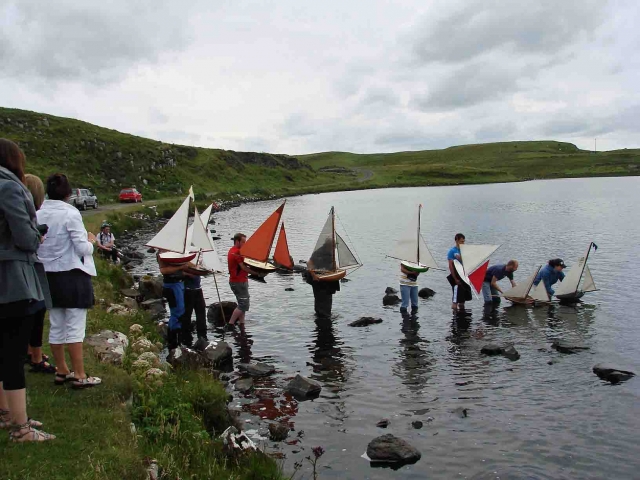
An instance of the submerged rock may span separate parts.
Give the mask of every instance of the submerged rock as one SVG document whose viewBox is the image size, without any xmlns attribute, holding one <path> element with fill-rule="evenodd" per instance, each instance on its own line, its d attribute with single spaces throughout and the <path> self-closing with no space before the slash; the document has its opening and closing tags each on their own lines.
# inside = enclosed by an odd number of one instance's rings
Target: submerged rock
<svg viewBox="0 0 640 480">
<path fill-rule="evenodd" d="M 386 428 L 389 426 L 390 422 L 390 420 L 388 419 L 382 419 L 376 423 L 376 427 L 382 428 Z"/>
<path fill-rule="evenodd" d="M 290 430 L 288 426 L 278 423 L 270 423 L 268 429 L 269 427 L 269 436 L 270 440 L 279 442 L 286 439 Z"/>
<path fill-rule="evenodd" d="M 499 345 L 493 344 L 489 344 L 484 346 L 481 348 L 481 353 L 490 356 L 501 355 L 503 351 L 503 347 Z"/>
<path fill-rule="evenodd" d="M 494 344 L 487 344 L 481 348 L 481 353 L 490 356 L 494 356 L 501 355 L 510 360 L 514 361 L 519 359 L 520 355 L 518 351 L 511 345 L 505 346 Z"/>
<path fill-rule="evenodd" d="M 423 422 L 418 420 L 416 420 L 412 422 L 412 425 L 414 429 L 421 429 L 423 426 Z"/>
<path fill-rule="evenodd" d="M 289 288 L 285 288 L 285 291 L 294 291 L 294 289 L 290 287 Z"/>
<path fill-rule="evenodd" d="M 435 295 L 436 292 L 429 288 L 425 287 L 421 289 L 420 289 L 418 293 L 418 296 L 421 298 L 429 298 Z"/>
<path fill-rule="evenodd" d="M 289 382 L 286 388 L 287 391 L 298 398 L 306 398 L 316 396 L 320 393 L 322 386 L 320 382 L 307 378 L 299 374 L 297 374 L 295 378 Z"/>
<path fill-rule="evenodd" d="M 354 327 L 362 327 L 374 324 L 382 323 L 383 320 L 379 318 L 369 317 L 361 317 L 361 318 L 349 324 L 349 326 Z"/>
<path fill-rule="evenodd" d="M 372 440 L 367 447 L 366 453 L 372 462 L 379 462 L 393 464 L 411 464 L 417 462 L 421 457 L 421 453 L 414 447 L 405 441 L 391 434 L 386 434 Z"/>
<path fill-rule="evenodd" d="M 552 348 L 561 353 L 570 354 L 574 354 L 580 351 L 589 349 L 589 347 L 574 344 L 561 340 L 557 340 L 552 343 L 551 348 Z"/>
<path fill-rule="evenodd" d="M 228 322 L 233 312 L 237 308 L 237 303 L 230 301 L 223 301 L 219 303 L 217 302 L 209 305 L 207 312 L 207 320 L 211 323 L 217 326 L 221 326 L 224 325 L 225 321 Z M 224 311 L 224 319 L 223 317 L 223 313 Z"/>
<path fill-rule="evenodd" d="M 275 372 L 275 367 L 271 365 L 264 363 L 258 362 L 256 363 L 242 363 L 238 364 L 238 370 L 246 373 L 251 376 L 257 377 L 262 376 L 267 376 Z"/>
<path fill-rule="evenodd" d="M 520 357 L 520 355 L 518 351 L 512 346 L 508 346 L 503 350 L 502 355 L 512 361 L 517 361 Z"/>
<path fill-rule="evenodd" d="M 385 295 L 391 295 L 399 293 L 397 292 L 399 291 L 391 287 L 387 287 L 385 290 Z"/>
<path fill-rule="evenodd" d="M 390 306 L 395 305 L 401 302 L 401 300 L 397 295 L 389 294 L 388 294 L 383 297 L 383 305 L 386 306 Z"/>
<path fill-rule="evenodd" d="M 236 381 L 234 385 L 235 389 L 241 393 L 246 393 L 253 389 L 254 383 L 252 378 L 244 378 Z"/>
<path fill-rule="evenodd" d="M 593 371 L 598 377 L 611 383 L 616 384 L 628 380 L 636 374 L 633 372 L 620 369 L 610 364 L 598 364 L 593 367 Z"/>
<path fill-rule="evenodd" d="M 453 413 L 461 418 L 465 418 L 468 417 L 468 408 L 464 407 L 459 407 L 455 409 L 451 412 Z"/>
</svg>

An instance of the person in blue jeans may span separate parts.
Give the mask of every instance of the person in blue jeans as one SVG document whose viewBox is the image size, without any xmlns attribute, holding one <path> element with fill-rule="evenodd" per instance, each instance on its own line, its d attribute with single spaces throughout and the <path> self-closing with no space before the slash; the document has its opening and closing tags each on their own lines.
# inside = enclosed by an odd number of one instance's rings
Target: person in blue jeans
<svg viewBox="0 0 640 480">
<path fill-rule="evenodd" d="M 501 303 L 499 294 L 504 293 L 497 283 L 499 281 L 506 277 L 510 280 L 512 288 L 516 286 L 513 277 L 513 273 L 517 270 L 519 265 L 516 260 L 509 260 L 508 264 L 500 264 L 489 267 L 486 272 L 482 287 L 482 291 L 485 305 L 489 304 L 498 305 Z"/>
<path fill-rule="evenodd" d="M 187 263 L 182 265 L 172 265 L 163 261 L 159 254 L 164 252 L 158 249 L 157 260 L 160 268 L 160 272 L 163 276 L 163 296 L 169 304 L 170 314 L 167 338 L 168 348 L 170 351 L 176 349 L 180 342 L 180 336 L 182 327 L 181 322 L 181 317 L 185 314 L 184 287 L 184 272 L 191 264 Z"/>
<path fill-rule="evenodd" d="M 400 263 L 401 276 L 400 274 L 400 292 L 402 301 L 400 311 L 402 313 L 407 313 L 408 311 L 409 303 L 411 303 L 411 313 L 414 314 L 418 312 L 418 287 L 417 278 L 420 272 L 415 272 L 408 269 Z"/>
</svg>

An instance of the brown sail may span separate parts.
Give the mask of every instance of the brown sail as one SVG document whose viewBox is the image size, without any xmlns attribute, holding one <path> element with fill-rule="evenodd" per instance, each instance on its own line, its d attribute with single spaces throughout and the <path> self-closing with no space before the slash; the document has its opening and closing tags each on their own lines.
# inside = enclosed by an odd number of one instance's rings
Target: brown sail
<svg viewBox="0 0 640 480">
<path fill-rule="evenodd" d="M 277 232 L 277 228 L 281 218 L 285 204 L 284 202 L 273 214 L 271 214 L 246 242 L 241 248 L 240 253 L 243 257 L 255 260 L 259 262 L 266 262 L 269 256 L 270 251 Z"/>
</svg>

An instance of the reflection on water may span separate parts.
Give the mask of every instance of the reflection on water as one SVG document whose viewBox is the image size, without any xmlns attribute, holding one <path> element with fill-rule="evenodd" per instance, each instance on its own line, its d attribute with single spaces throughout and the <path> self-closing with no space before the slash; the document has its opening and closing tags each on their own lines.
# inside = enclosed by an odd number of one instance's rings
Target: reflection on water
<svg viewBox="0 0 640 480">
<path fill-rule="evenodd" d="M 333 300 L 333 318 L 324 321 L 314 318 L 312 290 L 299 275 L 269 275 L 265 284 L 251 282 L 251 309 L 247 315 L 246 332 L 225 333 L 237 361 L 266 361 L 276 366 L 277 374 L 255 382 L 255 399 L 245 398 L 242 409 L 260 419 L 287 422 L 306 434 L 295 447 L 280 446 L 287 454 L 287 468 L 308 455 L 310 447 L 321 445 L 327 450 L 322 478 L 387 479 L 464 478 L 637 478 L 636 442 L 640 424 L 640 377 L 612 388 L 590 371 L 595 362 L 613 362 L 640 373 L 640 324 L 637 320 L 640 259 L 640 243 L 627 241 L 640 233 L 637 211 L 640 178 L 613 178 L 434 188 L 414 188 L 335 193 L 289 198 L 284 213 L 291 253 L 296 260 L 309 258 L 329 206 L 334 205 L 364 266 L 352 274 Z M 466 303 L 470 315 L 452 316 L 449 285 L 443 272 L 431 271 L 420 276 L 420 286 L 434 289 L 436 296 L 420 300 L 419 317 L 401 317 L 398 307 L 382 307 L 382 295 L 387 286 L 397 287 L 397 261 L 385 258 L 418 202 L 423 204 L 422 231 L 436 260 L 443 265 L 456 232 L 463 231 L 469 243 L 503 244 L 491 259 L 498 264 L 515 257 L 521 263 L 516 282 L 549 258 L 578 259 L 591 239 L 601 247 L 590 259 L 590 267 L 600 291 L 584 296 L 584 302 L 572 307 L 554 304 L 532 308 L 504 303 L 486 311 L 480 298 Z M 422 461 L 395 471 L 373 469 L 360 457 L 371 438 L 389 432 L 410 442 L 423 453 Z M 228 239 L 237 231 L 252 232 L 282 202 L 274 201 L 247 205 L 216 215 L 216 235 Z M 300 403 L 283 393 L 285 384 L 298 373 L 322 383 L 321 397 Z M 486 343 L 513 344 L 522 357 L 516 361 L 479 353 Z M 550 348 L 556 338 L 590 347 L 577 355 L 564 355 Z M 381 317 L 383 323 L 354 329 L 347 324 L 363 316 Z M 218 299 L 212 279 L 203 279 L 203 291 L 210 304 Z M 227 284 L 220 281 L 222 300 L 234 300 Z M 374 426 L 382 417 L 392 420 L 387 432 Z M 229 240 L 216 241 L 222 258 L 231 245 Z M 425 422 L 419 431 L 411 426 L 413 419 Z M 455 413 L 467 409 L 467 418 Z"/>
</svg>

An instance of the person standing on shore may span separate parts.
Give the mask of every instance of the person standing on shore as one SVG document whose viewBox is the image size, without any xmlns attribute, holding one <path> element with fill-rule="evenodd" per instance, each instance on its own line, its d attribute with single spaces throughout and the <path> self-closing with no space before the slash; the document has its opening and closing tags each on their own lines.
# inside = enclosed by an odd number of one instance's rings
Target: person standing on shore
<svg viewBox="0 0 640 480">
<path fill-rule="evenodd" d="M 48 300 L 36 268 L 38 261 L 36 254 L 42 240 L 37 224 L 35 207 L 31 195 L 24 184 L 25 155 L 15 143 L 5 139 L 0 139 L 0 283 L 3 287 L 0 291 L 0 429 L 9 429 L 12 442 L 39 442 L 51 440 L 56 437 L 40 431 L 41 423 L 28 418 L 24 364 L 35 314 L 44 308 Z"/>
<path fill-rule="evenodd" d="M 513 278 L 513 274 L 519 267 L 518 261 L 512 259 L 505 265 L 495 265 L 488 268 L 485 275 L 482 287 L 482 291 L 485 305 L 490 304 L 500 305 L 500 300 L 499 293 L 503 293 L 502 289 L 496 283 L 506 277 L 510 280 L 512 288 L 516 286 Z"/>
<path fill-rule="evenodd" d="M 463 233 L 457 233 L 454 238 L 455 242 L 455 246 L 450 249 L 447 255 L 449 270 L 449 274 L 447 279 L 452 287 L 452 310 L 455 312 L 464 310 L 465 301 L 470 301 L 472 297 L 471 287 L 460 277 L 455 267 L 454 260 L 461 262 L 460 245 L 464 244 L 466 239 Z"/>
<path fill-rule="evenodd" d="M 181 344 L 182 323 L 182 319 L 185 312 L 185 293 L 184 282 L 185 276 L 184 271 L 193 264 L 187 263 L 180 265 L 173 265 L 162 260 L 161 254 L 165 250 L 157 249 L 156 258 L 158 263 L 160 272 L 163 276 L 163 296 L 167 301 L 169 305 L 170 313 L 167 338 L 167 346 L 170 352 L 176 349 Z"/>
<path fill-rule="evenodd" d="M 244 263 L 244 257 L 240 254 L 240 250 L 246 241 L 246 235 L 240 233 L 236 233 L 233 238 L 234 244 L 228 252 L 227 261 L 228 259 L 228 270 L 230 275 L 229 284 L 232 291 L 236 297 L 237 302 L 237 306 L 227 324 L 233 326 L 237 320 L 242 327 L 245 322 L 245 316 L 250 306 L 250 299 L 248 281 L 248 275 L 256 273 Z"/>
<path fill-rule="evenodd" d="M 190 347 L 193 343 L 193 324 L 191 320 L 194 309 L 196 316 L 196 330 L 198 343 L 196 345 L 197 349 L 199 344 L 206 346 L 207 342 L 206 304 L 201 285 L 201 276 L 185 274 L 184 283 L 184 297 L 185 311 L 180 321 L 182 330 L 182 343 L 186 346 Z"/>
</svg>

